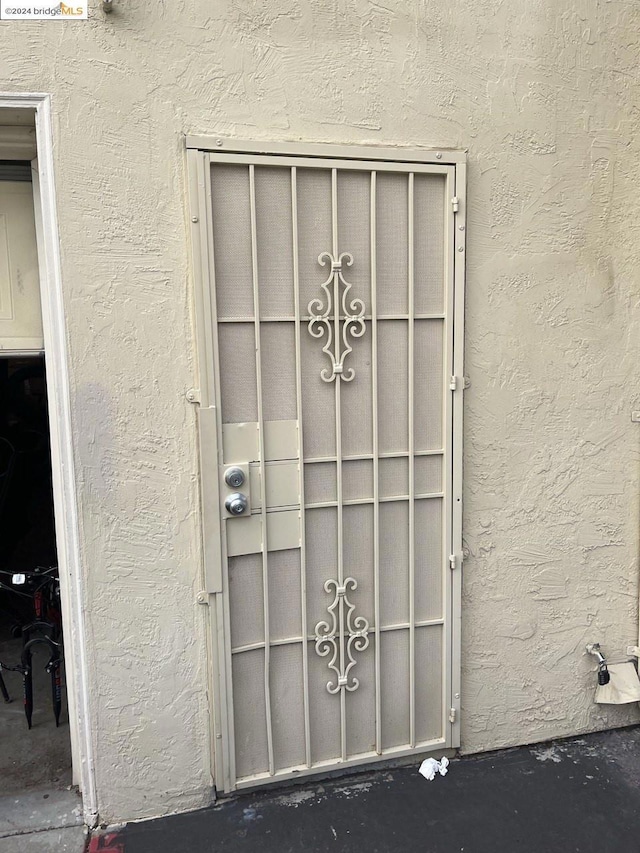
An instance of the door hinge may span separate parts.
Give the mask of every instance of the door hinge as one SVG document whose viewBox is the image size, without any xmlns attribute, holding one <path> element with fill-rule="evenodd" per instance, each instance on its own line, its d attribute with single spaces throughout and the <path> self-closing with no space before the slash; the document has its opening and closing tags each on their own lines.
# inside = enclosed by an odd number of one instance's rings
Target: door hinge
<svg viewBox="0 0 640 853">
<path fill-rule="evenodd" d="M 454 196 L 451 200 L 451 201 L 453 212 L 458 212 L 459 208 L 459 200 L 457 196 Z"/>
<path fill-rule="evenodd" d="M 449 557 L 449 564 L 451 570 L 455 570 L 458 566 L 462 566 L 464 558 L 464 553 L 459 554 L 451 554 Z"/>
<path fill-rule="evenodd" d="M 470 379 L 466 376 L 461 377 L 454 375 L 450 376 L 449 386 L 450 390 L 455 391 L 459 389 L 464 390 L 470 387 Z"/>
<path fill-rule="evenodd" d="M 457 712 L 456 708 L 451 707 L 450 709 L 449 720 L 452 724 L 456 722 L 457 716 Z"/>
</svg>

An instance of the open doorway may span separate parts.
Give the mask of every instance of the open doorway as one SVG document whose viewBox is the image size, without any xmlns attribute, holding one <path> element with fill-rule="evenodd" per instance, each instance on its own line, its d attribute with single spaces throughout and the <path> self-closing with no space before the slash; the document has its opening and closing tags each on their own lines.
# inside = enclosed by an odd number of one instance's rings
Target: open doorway
<svg viewBox="0 0 640 853">
<path fill-rule="evenodd" d="M 14 794 L 68 787 L 72 782 L 72 760 L 63 661 L 63 625 L 55 526 L 49 415 L 31 161 L 0 158 L 0 744 L 0 794 Z"/>
<path fill-rule="evenodd" d="M 0 703 L 0 775 L 3 793 L 15 793 L 32 789 L 67 787 L 71 784 L 71 752 L 62 658 L 62 621 L 55 535 L 45 368 L 43 356 L 0 358 L 0 661 L 6 694 Z"/>
<path fill-rule="evenodd" d="M 70 739 L 72 772 L 71 783 L 80 789 L 82 818 L 90 826 L 95 826 L 99 816 L 95 772 L 92 698 L 89 683 L 84 600 L 84 577 L 81 556 L 75 457 L 72 436 L 70 376 L 56 199 L 51 95 L 45 94 L 0 93 L 0 165 L 6 197 L 10 183 L 22 202 L 14 198 L 0 216 L 0 306 L 0 360 L 7 359 L 7 376 L 32 362 L 43 359 L 46 367 L 46 402 L 58 572 L 64 660 L 60 724 L 57 733 L 66 751 Z M 3 749 L 14 739 L 24 740 L 36 730 L 36 711 L 41 708 L 56 729 L 51 704 L 48 680 L 43 689 L 34 684 L 34 715 L 31 733 L 24 717 L 2 741 Z M 16 231 L 24 236 L 31 228 L 30 246 L 19 271 L 6 273 L 14 267 L 17 254 L 7 252 L 9 223 L 16 220 L 16 209 L 21 208 L 23 226 Z M 69 759 L 57 761 L 52 753 L 46 776 L 49 788 L 62 786 L 69 777 Z M 54 796 L 40 788 L 23 796 L 46 802 L 70 800 L 64 814 L 79 813 L 77 798 L 71 806 L 73 792 L 56 791 Z M 0 766 L 0 808 L 14 809 L 15 794 L 7 794 L 4 770 Z M 5 705 L 0 695 L 0 712 L 16 704 Z M 37 383 L 34 379 L 28 393 L 36 394 Z M 23 714 L 19 693 L 16 707 Z M 59 767 L 67 773 L 66 777 L 57 775 Z M 31 219 L 29 228 L 24 227 L 25 218 Z M 48 821 L 49 826 L 61 825 Z"/>
</svg>

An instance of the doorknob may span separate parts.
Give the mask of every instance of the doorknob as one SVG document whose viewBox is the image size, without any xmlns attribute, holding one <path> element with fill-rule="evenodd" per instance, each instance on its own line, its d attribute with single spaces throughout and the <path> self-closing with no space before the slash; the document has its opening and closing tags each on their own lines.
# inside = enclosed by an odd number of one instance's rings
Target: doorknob
<svg viewBox="0 0 640 853">
<path fill-rule="evenodd" d="M 251 488 L 250 467 L 248 462 L 229 462 L 220 468 L 221 500 L 223 507 L 223 517 L 243 517 L 249 519 L 251 515 Z"/>
<path fill-rule="evenodd" d="M 245 474 L 241 467 L 234 466 L 227 469 L 225 473 L 225 481 L 228 486 L 237 490 L 245 481 Z"/>
<path fill-rule="evenodd" d="M 237 516 L 244 514 L 248 507 L 248 500 L 245 494 L 236 492 L 229 495 L 225 501 L 225 509 L 231 514 Z"/>
</svg>

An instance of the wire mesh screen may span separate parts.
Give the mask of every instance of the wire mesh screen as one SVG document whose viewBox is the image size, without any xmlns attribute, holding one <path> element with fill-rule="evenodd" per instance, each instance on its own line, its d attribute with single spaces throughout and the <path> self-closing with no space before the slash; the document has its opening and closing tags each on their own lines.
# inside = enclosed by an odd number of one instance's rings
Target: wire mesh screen
<svg viewBox="0 0 640 853">
<path fill-rule="evenodd" d="M 293 508 L 299 521 L 299 547 L 277 545 L 268 515 L 291 507 L 265 507 L 257 499 L 249 512 L 263 525 L 256 551 L 227 559 L 227 671 L 232 711 L 228 737 L 232 758 L 231 787 L 257 785 L 272 779 L 429 748 L 445 741 L 448 533 L 447 472 L 451 466 L 446 436 L 451 427 L 447 399 L 450 363 L 447 305 L 451 282 L 447 255 L 447 176 L 442 170 L 331 166 L 302 159 L 299 167 L 255 159 L 255 163 L 212 163 L 211 190 L 215 284 L 214 310 L 219 358 L 221 423 L 250 425 L 258 437 L 260 477 L 265 473 L 265 436 L 274 422 L 295 422 L 299 435 L 299 501 Z"/>
</svg>

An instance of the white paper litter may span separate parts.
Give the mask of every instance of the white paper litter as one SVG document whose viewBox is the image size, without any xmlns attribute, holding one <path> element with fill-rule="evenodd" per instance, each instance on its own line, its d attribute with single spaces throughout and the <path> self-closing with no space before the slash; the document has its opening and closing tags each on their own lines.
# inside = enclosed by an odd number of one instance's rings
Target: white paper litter
<svg viewBox="0 0 640 853">
<path fill-rule="evenodd" d="M 433 758 L 428 758 L 423 761 L 419 769 L 419 773 L 428 780 L 431 781 L 435 778 L 436 772 L 443 776 L 447 775 L 449 763 L 449 759 L 445 756 L 439 761 Z"/>
<path fill-rule="evenodd" d="M 624 704 L 640 701 L 640 681 L 633 662 L 616 663 L 608 664 L 608 669 L 610 676 L 610 682 L 606 685 L 596 687 L 595 702 L 602 704 Z"/>
</svg>

